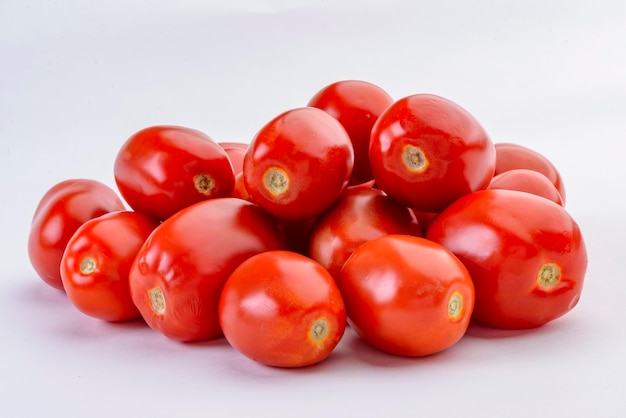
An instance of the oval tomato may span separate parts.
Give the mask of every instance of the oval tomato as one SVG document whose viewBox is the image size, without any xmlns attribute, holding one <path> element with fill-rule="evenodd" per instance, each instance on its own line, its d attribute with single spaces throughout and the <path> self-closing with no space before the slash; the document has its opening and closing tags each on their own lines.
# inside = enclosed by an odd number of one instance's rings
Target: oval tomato
<svg viewBox="0 0 626 418">
<path fill-rule="evenodd" d="M 251 256 L 261 252 L 285 248 L 284 239 L 274 219 L 255 204 L 236 198 L 218 198 L 197 203 L 180 211 L 166 220 L 153 232 L 139 251 L 132 265 L 129 277 L 132 298 L 148 325 L 168 337 L 179 341 L 196 341 L 218 337 L 222 334 L 218 319 L 218 300 L 223 284 L 236 267 Z"/>
<path fill-rule="evenodd" d="M 515 329 L 536 327 L 560 317 L 570 311 L 577 303 L 580 297 L 587 265 L 586 247 L 579 226 L 563 207 L 547 199 L 525 192 L 506 190 L 484 190 L 463 197 L 444 210 L 431 224 L 427 237 L 451 250 L 467 267 L 475 284 L 476 296 L 474 319 L 495 327 Z"/>
<path fill-rule="evenodd" d="M 466 268 L 452 253 L 440 245 L 423 238 L 405 235 L 386 235 L 370 241 L 357 248 L 344 265 L 338 277 L 338 284 L 346 305 L 349 321 L 359 336 L 372 346 L 389 353 L 397 355 L 415 357 L 433 354 L 449 348 L 460 340 L 468 328 L 474 303 L 474 291 L 472 281 Z"/>
<path fill-rule="evenodd" d="M 347 185 L 351 175 L 354 161 L 354 152 L 348 135 L 339 122 L 327 113 L 317 108 L 308 107 L 289 110 L 281 114 L 269 122 L 259 131 L 251 143 L 244 159 L 243 173 L 245 186 L 252 200 L 278 218 L 291 221 L 299 221 L 316 216 L 332 205 Z"/>
<path fill-rule="evenodd" d="M 312 97 L 307 105 L 324 110 L 340 122 L 350 137 L 354 151 L 354 167 L 350 181 L 352 185 L 366 182 L 373 179 L 369 161 L 369 143 L 372 126 L 385 109 L 392 104 L 393 100 L 389 94 L 377 85 L 362 80 L 341 80 L 333 83 L 323 88 Z"/>
<path fill-rule="evenodd" d="M 40 201 L 33 216 L 28 239 L 28 253 L 31 264 L 37 273 L 46 283 L 55 288 L 63 290 L 63 285 L 60 272 L 61 259 L 67 243 L 75 232 L 84 222 L 110 212 L 124 210 L 124 204 L 113 189 L 99 181 L 87 179 L 69 179 L 56 184 L 47 191 Z"/>
<path fill-rule="evenodd" d="M 439 212 L 456 199 L 470 192 L 486 188 L 494 174 L 495 164 L 495 148 L 487 134 L 475 118 L 460 106 L 446 99 L 431 94 L 417 94 L 397 100 L 379 117 L 372 130 L 369 152 L 370 163 L 377 186 L 393 198 L 414 209 L 424 212 Z"/>
<path fill-rule="evenodd" d="M 204 133 L 190 128 L 175 126 L 153 126 L 141 130 L 130 137 L 122 146 L 115 160 L 114 167 L 115 180 L 122 196 L 133 210 L 164 220 L 178 211 L 194 203 L 211 198 L 230 196 L 234 186 L 234 173 L 227 152 Z"/>
<path fill-rule="evenodd" d="M 494 176 L 487 189 L 501 189 L 522 191 L 546 198 L 562 206 L 563 201 L 559 192 L 554 184 L 544 175 L 536 171 L 528 169 L 511 169 Z"/>
<path fill-rule="evenodd" d="M 362 187 L 355 187 L 346 191 L 333 207 L 320 216 L 315 222 L 309 241 L 309 256 L 327 269 L 333 277 L 337 277 L 342 266 L 355 249 L 369 240 L 389 234 L 421 235 L 421 230 L 415 218 L 407 207 L 390 198 L 380 190 Z"/>
<path fill-rule="evenodd" d="M 232 166 L 233 172 L 235 176 L 242 172 L 243 166 L 243 160 L 249 144 L 245 143 L 235 142 L 219 142 L 218 145 L 224 149 L 228 156 Z"/>
<path fill-rule="evenodd" d="M 333 279 L 323 267 L 305 256 L 288 251 L 269 251 L 252 257 L 240 265 L 230 276 L 224 286 L 219 305 L 219 319 L 227 341 L 242 354 L 262 364 L 280 367 L 300 367 L 319 363 L 330 355 L 342 337 L 346 324 L 346 312 L 342 297 Z"/>
<path fill-rule="evenodd" d="M 107 321 L 123 321 L 139 318 L 140 314 L 131 298 L 128 278 L 131 265 L 137 253 L 149 235 L 159 224 L 159 220 L 137 212 L 120 211 L 106 214 L 86 222 L 79 227 L 67 244 L 61 263 L 61 275 L 65 291 L 71 303 L 86 315 Z"/>
</svg>

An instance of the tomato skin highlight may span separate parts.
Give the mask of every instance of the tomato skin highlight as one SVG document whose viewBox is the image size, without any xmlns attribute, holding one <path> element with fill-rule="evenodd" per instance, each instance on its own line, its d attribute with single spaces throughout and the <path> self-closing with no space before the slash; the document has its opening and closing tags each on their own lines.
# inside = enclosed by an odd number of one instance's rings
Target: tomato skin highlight
<svg viewBox="0 0 626 418">
<path fill-rule="evenodd" d="M 460 340 L 468 328 L 474 303 L 474 290 L 472 281 L 466 268 L 452 253 L 437 243 L 419 237 L 404 235 L 386 235 L 370 241 L 357 248 L 343 266 L 338 278 L 338 284 L 345 301 L 349 322 L 359 336 L 372 346 L 385 352 L 399 356 L 418 357 L 434 354 L 449 348 Z"/>
<path fill-rule="evenodd" d="M 139 251 L 132 265 L 129 277 L 131 295 L 142 316 L 149 326 L 172 339 L 182 341 L 197 341 L 215 338 L 222 335 L 218 317 L 218 301 L 223 284 L 236 267 L 251 256 L 261 252 L 285 248 L 284 238 L 274 219 L 255 204 L 236 198 L 217 198 L 199 202 L 184 209 L 169 218 L 153 231 Z"/>
<path fill-rule="evenodd" d="M 164 220 L 178 211 L 194 203 L 208 199 L 230 196 L 235 183 L 233 169 L 226 151 L 204 133 L 187 127 L 162 125 L 145 128 L 135 133 L 122 145 L 115 159 L 114 168 L 115 181 L 122 196 L 133 210 Z"/>
<path fill-rule="evenodd" d="M 495 189 L 480 191 L 463 197 L 444 210 L 433 222 L 426 237 L 439 243 L 454 253 L 466 266 L 470 272 L 476 291 L 476 305 L 474 311 L 474 319 L 497 328 L 514 329 L 535 328 L 560 317 L 575 307 L 581 295 L 587 264 L 587 254 L 583 236 L 577 223 L 563 207 L 547 199 L 525 192 Z M 553 282 L 546 286 L 543 272 L 546 267 L 545 274 L 549 279 L 552 270 L 556 270 Z"/>
<path fill-rule="evenodd" d="M 468 193 L 486 188 L 494 174 L 495 166 L 495 148 L 488 135 L 476 119 L 462 107 L 444 98 L 429 94 L 415 94 L 396 101 L 380 116 L 372 129 L 369 152 L 369 158 L 376 185 L 394 199 L 418 211 L 437 213 L 458 198 Z"/>
<path fill-rule="evenodd" d="M 252 257 L 240 265 L 230 276 L 224 286 L 219 305 L 219 317 L 226 339 L 238 351 L 250 359 L 266 365 L 278 367 L 301 367 L 313 365 L 327 359 L 343 336 L 346 324 L 345 306 L 339 290 L 330 274 L 319 264 L 307 257 L 290 251 L 269 251 Z"/>
<path fill-rule="evenodd" d="M 28 240 L 28 255 L 32 266 L 43 281 L 56 289 L 63 290 L 63 286 L 60 270 L 60 265 L 67 243 L 75 232 L 84 222 L 110 212 L 125 210 L 124 204 L 113 189 L 101 182 L 89 179 L 69 179 L 53 185 L 44 195 L 35 210 L 32 220 Z"/>
<path fill-rule="evenodd" d="M 68 242 L 61 263 L 61 274 L 63 285 L 69 300 L 79 310 L 89 316 L 106 321 L 117 322 L 140 318 L 140 314 L 131 298 L 128 278 L 131 265 L 138 251 L 152 231 L 159 225 L 159 221 L 144 214 L 127 211 L 120 211 L 106 214 L 88 221 L 81 225 Z"/>
</svg>

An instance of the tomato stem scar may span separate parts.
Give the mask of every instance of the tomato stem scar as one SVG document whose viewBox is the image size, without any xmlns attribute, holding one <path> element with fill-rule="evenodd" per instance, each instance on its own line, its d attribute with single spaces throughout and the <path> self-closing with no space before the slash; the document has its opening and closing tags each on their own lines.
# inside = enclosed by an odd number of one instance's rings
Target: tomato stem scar
<svg viewBox="0 0 626 418">
<path fill-rule="evenodd" d="M 537 283 L 541 289 L 549 289 L 553 287 L 560 281 L 561 275 L 561 269 L 557 264 L 553 263 L 544 263 L 540 268 L 537 274 Z"/>
<path fill-rule="evenodd" d="M 459 292 L 454 292 L 450 297 L 448 301 L 447 309 L 448 311 L 448 315 L 450 319 L 457 319 L 460 317 L 463 310 L 463 301 L 462 297 Z"/>
<path fill-rule="evenodd" d="M 96 269 L 96 262 L 92 257 L 86 256 L 88 257 L 83 258 L 81 262 L 80 261 L 80 266 L 79 268 L 81 273 L 87 275 L 93 273 Z"/>
<path fill-rule="evenodd" d="M 204 174 L 199 174 L 194 176 L 193 179 L 196 190 L 200 193 L 207 196 L 211 194 L 215 188 L 215 181 L 210 175 L 202 173 Z"/>
<path fill-rule="evenodd" d="M 165 313 L 166 307 L 165 299 L 161 288 L 157 286 L 149 290 L 148 293 L 151 308 L 154 313 L 158 315 L 162 315 Z"/>
<path fill-rule="evenodd" d="M 276 196 L 281 194 L 288 190 L 289 186 L 289 178 L 286 172 L 279 168 L 273 167 L 265 172 L 263 180 L 265 188 L 273 195 Z"/>
<path fill-rule="evenodd" d="M 309 336 L 313 342 L 319 343 L 325 340 L 329 333 L 330 326 L 325 318 L 319 318 L 315 320 L 309 329 Z"/>
<path fill-rule="evenodd" d="M 428 165 L 428 161 L 423 151 L 418 147 L 411 145 L 406 145 L 403 150 L 402 156 L 403 162 L 407 168 L 411 171 L 418 172 L 425 170 Z"/>
</svg>

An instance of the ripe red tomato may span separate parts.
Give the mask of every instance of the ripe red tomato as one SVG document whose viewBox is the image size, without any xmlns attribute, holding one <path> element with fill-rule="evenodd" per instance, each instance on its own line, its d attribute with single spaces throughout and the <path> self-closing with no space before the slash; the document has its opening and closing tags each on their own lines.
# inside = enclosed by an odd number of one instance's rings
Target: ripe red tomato
<svg viewBox="0 0 626 418">
<path fill-rule="evenodd" d="M 124 205 L 114 190 L 99 181 L 87 179 L 69 179 L 56 184 L 47 191 L 40 201 L 33 216 L 28 241 L 28 253 L 31 264 L 37 273 L 46 283 L 55 288 L 62 290 L 63 286 L 60 271 L 60 263 L 67 243 L 76 230 L 86 221 L 104 214 L 125 209 Z"/>
<path fill-rule="evenodd" d="M 178 211 L 194 203 L 211 198 L 230 196 L 234 186 L 234 173 L 227 152 L 204 133 L 190 128 L 175 126 L 153 126 L 141 130 L 130 137 L 122 146 L 115 160 L 114 169 L 115 180 L 122 196 L 134 210 L 164 220 Z"/>
<path fill-rule="evenodd" d="M 431 224 L 427 237 L 451 250 L 467 267 L 475 284 L 476 298 L 474 319 L 495 327 L 517 329 L 536 327 L 558 318 L 571 310 L 579 301 L 587 265 L 586 247 L 579 226 L 563 207 L 547 199 L 525 192 L 506 190 L 484 190 L 463 197 L 444 210 Z"/>
<path fill-rule="evenodd" d="M 548 158 L 536 151 L 520 145 L 512 143 L 495 143 L 496 157 L 495 175 L 514 169 L 528 169 L 537 171 L 546 176 L 555 186 L 559 192 L 564 206 L 565 202 L 565 187 L 561 175 L 553 163 Z"/>
<path fill-rule="evenodd" d="M 224 149 L 227 154 L 232 165 L 233 171 L 235 176 L 239 173 L 241 173 L 243 168 L 243 160 L 249 144 L 245 143 L 233 142 L 219 142 L 218 145 Z"/>
<path fill-rule="evenodd" d="M 314 217 L 330 207 L 340 195 L 348 183 L 354 163 L 354 152 L 348 135 L 339 122 L 327 113 L 317 108 L 307 107 L 286 111 L 267 123 L 257 134 L 251 143 L 244 160 L 244 183 L 251 199 L 277 218 L 292 221 L 299 221 Z"/>
<path fill-rule="evenodd" d="M 416 94 L 396 101 L 379 117 L 372 130 L 369 153 L 370 163 L 377 186 L 398 201 L 414 209 L 425 212 L 439 212 L 456 199 L 470 192 L 486 188 L 494 174 L 495 162 L 495 148 L 487 134 L 475 118 L 459 105 L 438 96 L 426 94 Z"/>
<path fill-rule="evenodd" d="M 345 301 L 349 322 L 361 338 L 374 347 L 395 355 L 414 357 L 429 355 L 445 350 L 458 342 L 465 333 L 469 324 L 474 302 L 474 289 L 468 271 L 456 257 L 442 246 L 420 237 L 404 235 L 386 235 L 374 239 L 357 248 L 346 262 L 338 277 L 338 284 Z"/>
<path fill-rule="evenodd" d="M 285 248 L 284 239 L 274 219 L 254 203 L 235 198 L 220 198 L 199 202 L 184 209 L 169 218 L 156 228 L 139 251 L 131 268 L 129 278 L 132 299 L 149 326 L 170 338 L 182 341 L 195 341 L 214 338 L 222 335 L 218 319 L 218 300 L 223 284 L 236 267 L 250 257 L 261 252 Z"/>
<path fill-rule="evenodd" d="M 119 211 L 106 214 L 88 221 L 79 227 L 67 244 L 61 263 L 61 275 L 64 288 L 71 303 L 86 315 L 107 321 L 124 321 L 139 318 L 140 314 L 131 298 L 128 278 L 131 265 L 137 253 L 151 232 L 159 225 L 159 220 L 137 212 Z"/>
<path fill-rule="evenodd" d="M 388 93 L 378 86 L 368 82 L 359 80 L 341 80 L 333 83 L 323 88 L 312 97 L 307 105 L 322 109 L 338 120 L 346 130 L 351 140 L 354 150 L 354 167 L 350 181 L 352 185 L 366 182 L 373 179 L 368 156 L 370 136 L 373 125 L 383 111 L 393 103 L 393 99 Z"/>
<path fill-rule="evenodd" d="M 494 176 L 487 189 L 501 189 L 522 191 L 546 198 L 562 206 L 563 201 L 559 192 L 554 184 L 544 175 L 537 171 L 528 169 L 511 169 Z"/>
<path fill-rule="evenodd" d="M 344 263 L 356 248 L 370 240 L 388 234 L 403 234 L 421 236 L 421 230 L 415 218 L 411 213 L 410 209 L 387 196 L 380 190 L 362 187 L 349 188 L 333 206 L 316 220 L 310 237 L 309 256 L 327 269 L 336 278 Z"/>
<path fill-rule="evenodd" d="M 342 337 L 346 326 L 346 314 L 344 302 L 334 280 L 322 266 L 305 256 L 288 251 L 269 251 L 252 257 L 240 265 L 230 276 L 224 286 L 219 305 L 219 319 L 227 341 L 242 354 L 262 364 L 279 367 L 300 367 L 319 363 L 330 355 Z"/>
</svg>

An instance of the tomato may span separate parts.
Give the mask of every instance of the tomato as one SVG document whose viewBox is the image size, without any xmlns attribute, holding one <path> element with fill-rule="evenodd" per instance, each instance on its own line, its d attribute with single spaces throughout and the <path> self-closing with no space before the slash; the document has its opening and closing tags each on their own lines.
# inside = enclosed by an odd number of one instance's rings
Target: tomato
<svg viewBox="0 0 626 418">
<path fill-rule="evenodd" d="M 200 202 L 183 209 L 163 222 L 149 237 L 139 251 L 131 267 L 129 278 L 132 299 L 149 326 L 172 339 L 182 341 L 195 341 L 215 338 L 222 335 L 218 319 L 218 300 L 223 284 L 236 267 L 250 257 L 261 252 L 285 248 L 284 238 L 274 219 L 257 205 L 237 198 L 218 198 Z"/>
<path fill-rule="evenodd" d="M 496 157 L 495 175 L 514 169 L 529 169 L 537 171 L 546 176 L 555 186 L 559 192 L 564 206 L 565 200 L 565 187 L 560 173 L 555 166 L 547 157 L 532 149 L 513 143 L 495 143 Z"/>
<path fill-rule="evenodd" d="M 497 189 L 516 190 L 534 194 L 548 199 L 560 205 L 563 205 L 563 201 L 559 192 L 554 184 L 544 175 L 536 171 L 528 169 L 512 169 L 494 176 L 487 189 Z"/>
<path fill-rule="evenodd" d="M 305 107 L 288 110 L 267 123 L 257 134 L 252 141 L 244 159 L 244 184 L 252 200 L 276 217 L 290 221 L 299 221 L 314 217 L 330 207 L 343 191 L 350 178 L 354 162 L 354 152 L 348 135 L 340 123 L 326 112 L 312 107 Z"/>
<path fill-rule="evenodd" d="M 328 269 L 332 276 L 336 277 L 347 259 L 357 247 L 370 240 L 386 234 L 400 234 L 421 235 L 420 227 L 408 208 L 392 199 L 380 190 L 357 187 L 346 191 L 335 205 L 318 218 L 313 228 L 310 240 L 309 256 Z"/>
<path fill-rule="evenodd" d="M 416 210 L 426 212 L 439 212 L 456 199 L 468 193 L 486 188 L 494 174 L 495 164 L 495 148 L 486 132 L 474 117 L 460 106 L 444 98 L 428 94 L 416 94 L 396 101 L 379 117 L 372 130 L 369 152 L 370 163 L 377 186 L 398 201 Z"/>
<path fill-rule="evenodd" d="M 367 242 L 356 249 L 344 265 L 338 277 L 338 284 L 346 305 L 348 320 L 359 336 L 372 346 L 391 354 L 410 357 L 430 355 L 444 350 L 456 344 L 465 333 L 469 325 L 474 302 L 474 291 L 472 281 L 466 268 L 452 253 L 440 245 L 420 237 L 405 235 L 385 235 Z"/>
<path fill-rule="evenodd" d="M 354 167 L 349 184 L 359 184 L 372 180 L 373 176 L 370 166 L 368 153 L 371 130 L 373 125 L 383 111 L 393 103 L 392 97 L 385 91 L 377 85 L 362 80 L 341 80 L 333 83 L 323 88 L 312 97 L 308 105 L 324 110 L 339 121 L 348 133 L 354 149 Z"/>
<path fill-rule="evenodd" d="M 230 197 L 234 197 L 249 201 L 252 201 L 248 193 L 243 180 L 243 172 L 239 172 L 235 177 L 235 183 L 233 191 Z"/>
<path fill-rule="evenodd" d="M 498 328 L 517 329 L 537 327 L 564 315 L 576 305 L 580 297 L 587 265 L 587 254 L 582 234 L 576 222 L 563 207 L 547 199 L 525 192 L 498 189 L 480 191 L 463 197 L 444 210 L 431 224 L 427 237 L 451 250 L 467 267 L 475 284 L 476 298 L 474 318 L 479 321 Z"/>
<path fill-rule="evenodd" d="M 248 143 L 232 142 L 218 142 L 218 145 L 224 149 L 228 156 L 232 166 L 234 174 L 235 175 L 242 172 L 243 166 L 243 160 L 248 147 Z"/>
<path fill-rule="evenodd" d="M 236 350 L 251 359 L 266 365 L 281 367 L 304 367 L 321 362 L 330 355 L 343 336 L 346 324 L 346 314 L 344 302 L 334 280 L 322 266 L 305 256 L 288 251 L 269 251 L 252 257 L 240 265 L 228 278 L 222 292 L 219 305 L 219 319 L 226 339 Z"/>
<path fill-rule="evenodd" d="M 125 209 L 124 205 L 114 190 L 108 186 L 98 181 L 89 179 L 69 179 L 56 184 L 47 191 L 39 202 L 32 219 L 28 241 L 28 253 L 31 264 L 39 276 L 50 286 L 62 290 L 63 286 L 60 271 L 61 260 L 67 243 L 76 230 L 85 222 L 106 213 Z"/>
<path fill-rule="evenodd" d="M 177 126 L 153 126 L 141 130 L 130 137 L 122 146 L 117 155 L 114 165 L 115 180 L 122 196 L 133 210 L 164 220 L 178 211 L 194 203 L 211 198 L 230 196 L 234 186 L 234 174 L 227 152 L 204 133 L 190 128 Z"/>
<path fill-rule="evenodd" d="M 63 285 L 69 300 L 80 311 L 89 316 L 107 321 L 124 321 L 139 318 L 140 315 L 131 298 L 128 279 L 130 267 L 137 253 L 151 232 L 159 225 L 159 221 L 142 213 L 127 211 L 119 211 L 106 214 L 88 221 L 79 227 L 67 244 L 61 263 L 61 274 Z"/>
</svg>

